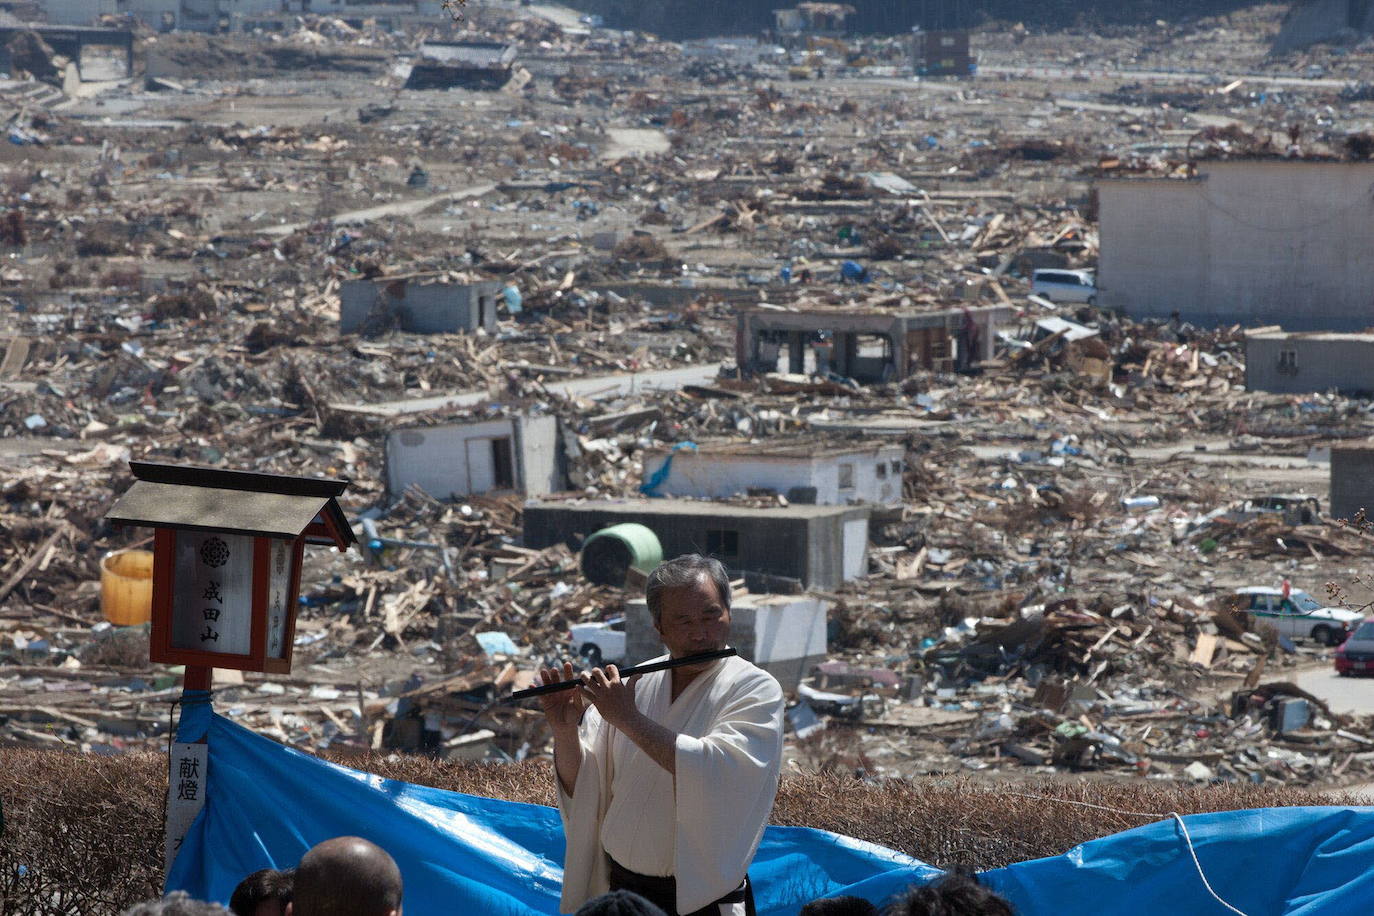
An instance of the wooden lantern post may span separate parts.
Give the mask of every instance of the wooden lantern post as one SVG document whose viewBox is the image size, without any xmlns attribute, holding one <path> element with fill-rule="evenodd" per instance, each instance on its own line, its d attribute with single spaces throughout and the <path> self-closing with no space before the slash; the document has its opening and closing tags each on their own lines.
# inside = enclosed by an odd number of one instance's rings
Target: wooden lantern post
<svg viewBox="0 0 1374 916">
<path fill-rule="evenodd" d="M 130 461 L 136 482 L 105 516 L 115 524 L 154 527 L 153 602 L 150 657 L 153 662 L 186 665 L 185 689 L 209 689 L 210 672 L 214 667 L 283 674 L 290 671 L 304 545 L 324 543 L 345 551 L 356 540 L 336 499 L 349 484 L 345 481 Z"/>
<path fill-rule="evenodd" d="M 165 852 L 168 869 L 191 822 L 204 804 L 204 780 L 208 763 L 204 732 L 187 734 L 185 708 L 194 693 L 207 704 L 213 667 L 282 674 L 290 672 L 304 546 L 308 544 L 330 545 L 344 551 L 356 540 L 337 499 L 349 485 L 347 481 L 130 461 L 135 483 L 104 517 L 115 524 L 155 528 L 150 658 L 152 662 L 185 665 L 182 724 L 173 743 L 169 782 Z"/>
</svg>

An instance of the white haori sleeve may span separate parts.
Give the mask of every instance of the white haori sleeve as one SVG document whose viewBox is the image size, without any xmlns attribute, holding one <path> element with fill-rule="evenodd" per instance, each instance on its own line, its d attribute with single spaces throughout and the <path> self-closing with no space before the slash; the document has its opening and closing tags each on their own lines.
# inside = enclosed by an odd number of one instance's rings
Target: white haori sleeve
<svg viewBox="0 0 1374 916">
<path fill-rule="evenodd" d="M 660 724 L 677 733 L 674 790 L 674 863 L 678 912 L 691 913 L 732 892 L 743 880 L 762 835 L 776 795 L 783 740 L 783 694 L 775 678 L 740 658 L 728 658 L 693 682 L 663 714 Z M 612 740 L 615 732 L 593 707 L 587 710 L 579 732 L 583 756 L 573 794 L 569 797 L 554 774 L 566 844 L 560 913 L 573 913 L 586 901 L 609 890 L 608 868 L 601 832 L 611 802 L 614 771 Z M 668 674 L 655 672 L 635 692 L 641 710 L 656 693 L 654 681 Z"/>
<path fill-rule="evenodd" d="M 560 913 L 573 913 L 586 901 L 609 891 L 608 867 L 600 839 L 600 829 L 609 802 L 612 764 L 610 740 L 612 730 L 594 707 L 589 707 L 579 728 L 579 737 L 582 748 L 582 759 L 572 797 L 566 793 L 556 773 L 554 777 L 565 838 L 565 851 Z"/>
<path fill-rule="evenodd" d="M 740 658 L 727 658 L 684 728 L 680 728 L 676 744 L 676 817 L 675 870 L 678 912 L 694 912 L 736 889 L 744 879 L 770 814 L 777 791 L 783 739 L 783 693 L 775 678 Z"/>
</svg>

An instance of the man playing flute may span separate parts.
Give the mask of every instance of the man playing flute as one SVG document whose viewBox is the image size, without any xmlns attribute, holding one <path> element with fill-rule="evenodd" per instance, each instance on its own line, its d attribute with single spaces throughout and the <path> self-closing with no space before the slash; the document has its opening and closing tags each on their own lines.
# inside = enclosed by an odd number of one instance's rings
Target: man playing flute
<svg viewBox="0 0 1374 916">
<path fill-rule="evenodd" d="M 737 656 L 633 676 L 622 681 L 614 664 L 575 675 L 571 664 L 540 671 L 543 684 L 579 678 L 581 687 L 540 697 L 554 736 L 559 805 L 567 840 L 560 910 L 566 913 L 607 890 L 626 889 L 646 897 L 674 916 L 754 916 L 753 893 L 747 874 L 776 796 L 783 739 L 783 693 L 773 676 Z M 649 612 L 671 659 L 725 648 L 729 634 L 731 586 L 720 561 L 688 554 L 662 564 L 649 575 L 645 594 Z"/>
</svg>

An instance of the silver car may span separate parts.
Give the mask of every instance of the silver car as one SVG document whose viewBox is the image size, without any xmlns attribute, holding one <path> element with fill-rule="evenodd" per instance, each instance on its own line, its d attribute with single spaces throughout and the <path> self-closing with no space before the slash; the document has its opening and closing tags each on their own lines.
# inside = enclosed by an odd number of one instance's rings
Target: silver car
<svg viewBox="0 0 1374 916">
<path fill-rule="evenodd" d="M 1334 646 L 1343 643 L 1350 630 L 1363 618 L 1358 612 L 1325 606 L 1305 591 L 1292 590 L 1286 599 L 1280 589 L 1264 587 L 1249 587 L 1237 590 L 1229 604 L 1232 610 L 1251 615 L 1274 627 L 1279 634 L 1294 639 L 1311 639 L 1323 645 Z"/>
</svg>

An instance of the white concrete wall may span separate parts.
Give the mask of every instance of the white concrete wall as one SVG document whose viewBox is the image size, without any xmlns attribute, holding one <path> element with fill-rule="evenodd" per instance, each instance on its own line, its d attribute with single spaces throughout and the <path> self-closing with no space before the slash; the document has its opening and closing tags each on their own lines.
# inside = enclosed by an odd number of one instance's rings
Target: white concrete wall
<svg viewBox="0 0 1374 916">
<path fill-rule="evenodd" d="M 894 447 L 878 449 L 870 453 L 846 454 L 818 459 L 814 467 L 813 485 L 818 489 L 818 505 L 840 505 L 862 502 L 878 504 L 893 504 L 901 501 L 901 471 L 892 471 L 892 461 L 902 462 L 905 449 Z M 852 487 L 844 489 L 841 485 L 842 465 L 852 465 Z"/>
<path fill-rule="evenodd" d="M 827 652 L 826 625 L 830 602 L 808 595 L 747 595 L 733 600 L 730 642 L 747 659 L 759 665 L 824 656 Z M 625 603 L 627 647 L 627 656 L 634 664 L 662 653 L 664 649 L 643 598 L 632 598 Z"/>
<path fill-rule="evenodd" d="M 752 630 L 752 660 L 757 664 L 807 658 L 827 654 L 826 627 L 828 602 L 811 596 L 777 596 L 751 596 L 732 609 L 732 622 L 735 626 L 746 625 Z"/>
<path fill-rule="evenodd" d="M 1374 338 L 1339 335 L 1295 336 L 1285 339 L 1274 337 L 1246 338 L 1246 390 L 1293 394 L 1335 391 L 1362 396 L 1374 391 Z M 1295 364 L 1290 368 L 1279 368 L 1281 353 L 1286 350 L 1295 353 Z"/>
<path fill-rule="evenodd" d="M 784 495 L 793 487 L 816 487 L 818 505 L 841 505 L 856 502 L 889 504 L 901 501 L 901 471 L 892 471 L 892 462 L 903 461 L 904 449 L 898 446 L 878 448 L 870 452 L 803 458 L 767 456 L 765 441 L 758 455 L 724 455 L 708 451 L 696 452 L 686 449 L 675 452 L 670 473 L 658 492 L 666 496 L 723 499 L 743 493 L 751 487 L 772 489 Z M 668 458 L 664 452 L 645 459 L 644 480 L 651 478 Z M 853 466 L 853 486 L 842 490 L 840 486 L 840 467 L 843 463 Z M 883 465 L 885 476 L 879 477 L 878 465 Z"/>
<path fill-rule="evenodd" d="M 514 421 L 506 417 L 488 421 L 469 424 L 456 424 L 418 429 L 394 430 L 387 436 L 386 453 L 388 492 L 397 497 L 413 484 L 417 484 L 428 494 L 441 500 L 470 494 L 470 481 L 474 472 L 481 474 L 482 469 L 468 467 L 468 443 L 511 435 L 514 450 Z"/>
<path fill-rule="evenodd" d="M 517 461 L 523 468 L 523 489 L 527 496 L 541 496 L 567 488 L 558 469 L 558 454 L 559 442 L 557 417 L 544 416 L 520 419 L 520 451 Z"/>
<path fill-rule="evenodd" d="M 868 542 L 869 521 L 866 517 L 845 521 L 843 531 L 843 579 L 847 581 L 863 576 L 867 571 L 866 554 Z"/>
<path fill-rule="evenodd" d="M 117 13 L 116 0 L 45 0 L 43 5 L 50 23 L 56 25 L 72 25 L 87 26 L 92 25 L 98 16 Z"/>
<path fill-rule="evenodd" d="M 1166 318 L 1176 309 L 1188 320 L 1207 324 L 1282 325 L 1288 330 L 1358 330 L 1370 325 L 1374 310 L 1374 222 L 1374 163 L 1325 163 L 1269 160 L 1200 163 L 1198 181 L 1128 180 L 1099 182 L 1100 223 L 1099 304 L 1137 318 Z"/>
</svg>

